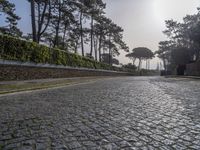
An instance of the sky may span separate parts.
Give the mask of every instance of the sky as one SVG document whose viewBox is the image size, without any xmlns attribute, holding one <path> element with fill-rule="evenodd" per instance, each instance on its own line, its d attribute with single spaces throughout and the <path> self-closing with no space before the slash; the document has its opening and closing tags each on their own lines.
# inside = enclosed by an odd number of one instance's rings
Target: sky
<svg viewBox="0 0 200 150">
<path fill-rule="evenodd" d="M 193 14 L 197 12 L 197 7 L 200 7 L 200 0 L 104 0 L 107 5 L 106 12 L 108 17 L 112 18 L 114 22 L 123 27 L 124 31 L 124 39 L 130 48 L 130 50 L 137 47 L 146 47 L 154 51 L 158 50 L 158 45 L 159 41 L 165 40 L 167 39 L 162 32 L 165 28 L 165 20 L 173 19 L 181 22 L 183 17 L 187 14 Z M 151 61 L 151 68 L 157 68 L 157 62 L 161 62 L 157 57 Z M 124 57 L 125 53 L 121 53 L 120 58 L 121 62 L 125 63 L 132 62 Z"/>
<path fill-rule="evenodd" d="M 200 7 L 200 0 L 102 0 L 107 4 L 105 12 L 107 17 L 111 18 L 113 21 L 124 29 L 124 40 L 130 48 L 130 50 L 137 47 L 146 47 L 154 51 L 158 50 L 158 45 L 159 41 L 166 40 L 166 38 L 161 31 L 165 30 L 165 20 L 173 19 L 181 22 L 183 17 L 187 14 L 193 14 L 197 12 L 197 7 Z M 21 21 L 19 22 L 19 26 L 23 32 L 27 33 L 31 33 L 31 28 L 30 7 L 26 0 L 8 0 L 11 2 L 15 3 L 16 7 L 16 13 L 21 17 Z M 125 53 L 122 51 L 120 57 L 118 58 L 121 63 L 126 64 L 132 61 L 125 57 Z M 154 69 L 157 67 L 157 63 L 161 61 L 157 57 L 151 61 L 151 68 Z M 0 17 L 0 25 L 3 25 L 3 21 Z"/>
</svg>

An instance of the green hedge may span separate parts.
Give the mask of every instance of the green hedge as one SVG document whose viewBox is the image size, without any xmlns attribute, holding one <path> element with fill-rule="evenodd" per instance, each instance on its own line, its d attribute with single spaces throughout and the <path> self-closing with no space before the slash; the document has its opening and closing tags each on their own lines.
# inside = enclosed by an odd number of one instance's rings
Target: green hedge
<svg viewBox="0 0 200 150">
<path fill-rule="evenodd" d="M 77 54 L 71 53 L 55 48 L 50 48 L 44 45 L 38 44 L 37 43 L 24 40 L 5 35 L 0 35 L 0 59 L 11 60 L 19 61 L 24 62 L 32 62 L 37 63 L 52 64 L 68 66 L 77 67 L 82 67 L 96 69 L 101 69 L 119 71 L 123 71 L 132 72 L 132 70 L 128 70 L 124 68 L 114 67 L 116 66 L 111 66 L 108 64 L 102 63 L 91 59 L 86 57 L 83 57 Z"/>
<path fill-rule="evenodd" d="M 0 57 L 2 59 L 11 60 L 15 60 L 24 62 L 28 61 L 36 63 L 44 63 L 62 65 L 66 66 L 80 67 L 93 68 L 104 69 L 106 65 L 107 70 L 111 67 L 107 64 L 103 64 L 95 61 L 88 58 L 82 57 L 76 54 L 68 53 L 64 51 L 54 48 L 49 48 L 46 46 L 31 42 L 19 39 L 4 35 L 0 35 L 0 52 L 1 50 Z"/>
<path fill-rule="evenodd" d="M 97 69 L 102 69 L 118 71 L 127 71 L 122 68 L 111 66 L 108 64 L 101 63 L 85 57 L 75 54 L 66 52 L 59 49 L 54 48 L 50 48 L 44 45 L 39 44 L 32 42 L 20 39 L 5 35 L 0 35 L 0 59 L 11 60 L 19 61 L 24 62 L 45 63 L 52 64 L 68 66 L 77 67 L 81 67 Z"/>
</svg>

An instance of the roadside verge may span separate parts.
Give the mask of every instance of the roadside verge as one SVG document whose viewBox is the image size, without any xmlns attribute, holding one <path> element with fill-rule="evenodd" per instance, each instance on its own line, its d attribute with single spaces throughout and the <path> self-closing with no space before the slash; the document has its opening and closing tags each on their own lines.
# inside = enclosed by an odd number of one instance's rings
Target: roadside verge
<svg viewBox="0 0 200 150">
<path fill-rule="evenodd" d="M 66 86 L 78 84 L 86 83 L 99 80 L 99 79 L 108 78 L 110 77 L 105 76 L 103 77 L 90 77 L 72 78 L 66 78 L 48 79 L 28 80 L 20 81 L 6 81 L 0 82 L 0 95 L 4 95 L 12 93 L 16 93 L 21 92 L 30 91 L 44 89 L 49 89 L 53 88 Z"/>
</svg>

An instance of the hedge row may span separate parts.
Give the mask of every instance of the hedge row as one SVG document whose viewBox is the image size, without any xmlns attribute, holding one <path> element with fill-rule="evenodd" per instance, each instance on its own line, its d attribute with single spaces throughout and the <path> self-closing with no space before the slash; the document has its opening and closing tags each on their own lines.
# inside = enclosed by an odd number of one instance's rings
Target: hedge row
<svg viewBox="0 0 200 150">
<path fill-rule="evenodd" d="M 0 35 L 0 57 L 1 59 L 10 60 L 14 60 L 24 62 L 28 62 L 53 64 L 60 65 L 76 67 L 81 67 L 97 69 L 102 69 L 120 71 L 126 71 L 122 68 L 116 67 L 111 66 L 108 64 L 101 63 L 85 57 L 75 54 L 66 52 L 59 49 L 54 48 L 50 48 L 44 45 L 38 44 L 34 42 L 27 41 L 5 35 Z"/>
</svg>

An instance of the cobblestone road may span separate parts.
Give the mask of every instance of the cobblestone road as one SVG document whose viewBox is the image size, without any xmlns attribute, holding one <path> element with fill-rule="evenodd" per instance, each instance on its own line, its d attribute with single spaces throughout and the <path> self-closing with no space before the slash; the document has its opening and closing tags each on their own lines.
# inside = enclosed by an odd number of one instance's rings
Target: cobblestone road
<svg viewBox="0 0 200 150">
<path fill-rule="evenodd" d="M 101 80 L 96 82 L 57 89 L 28 93 L 0 97 L 0 149 L 36 150 L 58 149 L 62 150 L 75 149 L 85 150 L 83 149 L 99 149 L 125 149 L 123 150 L 140 149 L 144 150 L 149 149 L 200 149 L 200 80 L 178 79 L 168 79 L 157 77 L 145 78 L 147 77 L 123 77 Z"/>
</svg>

